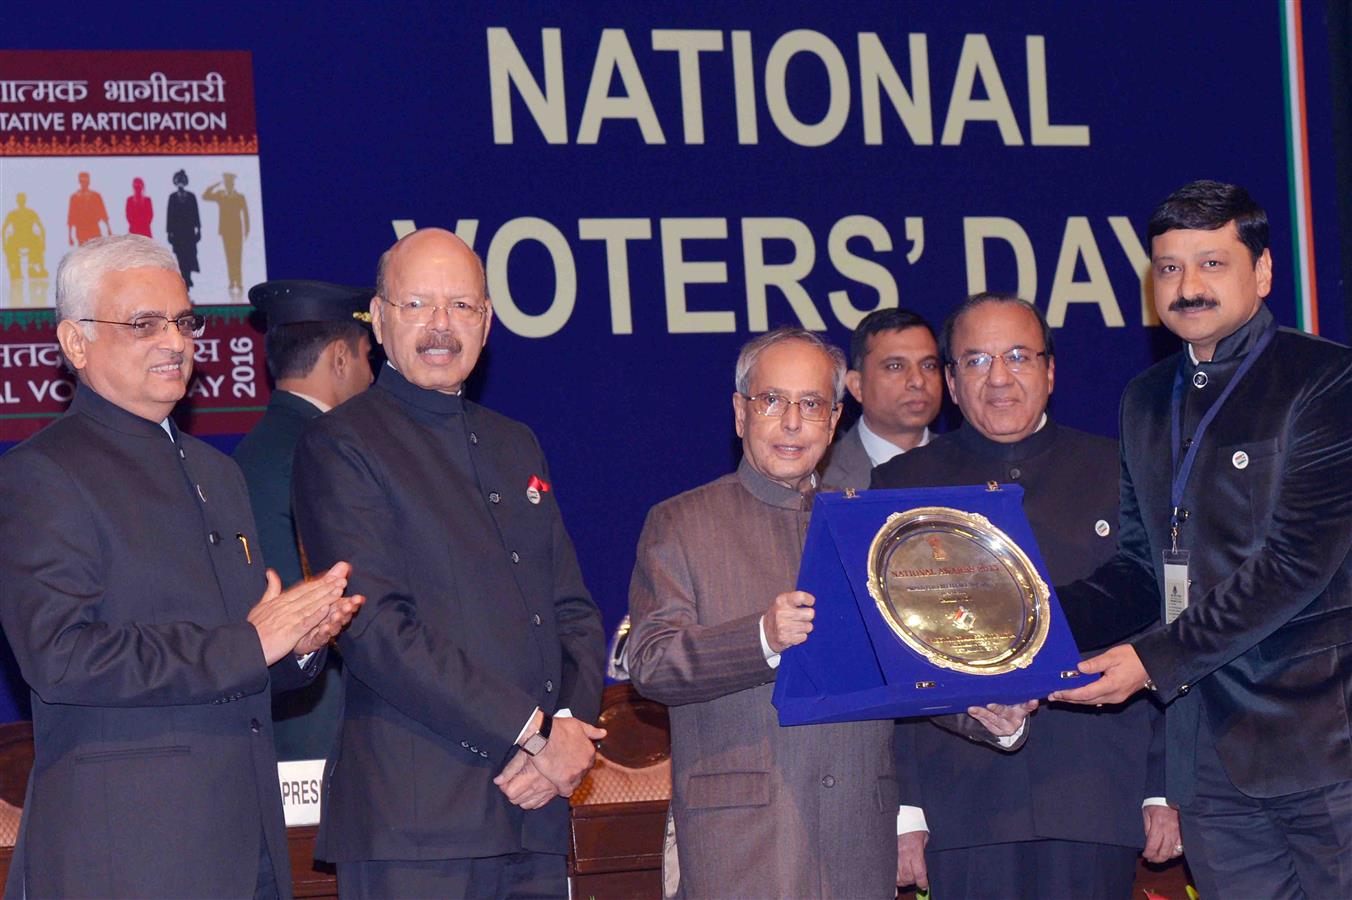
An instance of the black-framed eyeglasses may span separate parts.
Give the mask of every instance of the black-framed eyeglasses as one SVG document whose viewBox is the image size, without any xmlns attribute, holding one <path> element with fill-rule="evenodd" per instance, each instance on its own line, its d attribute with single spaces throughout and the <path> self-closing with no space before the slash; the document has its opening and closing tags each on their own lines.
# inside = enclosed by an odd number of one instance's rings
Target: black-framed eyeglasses
<svg viewBox="0 0 1352 900">
<path fill-rule="evenodd" d="M 437 310 L 444 310 L 450 319 L 465 325 L 476 325 L 483 317 L 487 307 L 461 300 L 454 300 L 444 305 L 433 304 L 420 298 L 414 298 L 406 302 L 402 303 L 382 297 L 383 301 L 396 309 L 396 315 L 401 321 L 411 324 L 426 325 L 431 323 Z"/>
<path fill-rule="evenodd" d="M 1001 359 L 1009 372 L 1013 374 L 1018 374 L 1041 358 L 1048 355 L 1046 351 L 1033 352 L 1023 348 L 1014 348 L 1002 354 L 978 353 L 965 354 L 949 364 L 960 373 L 975 375 L 985 375 L 989 373 L 996 357 Z"/>
<path fill-rule="evenodd" d="M 183 337 L 199 338 L 204 334 L 206 323 L 206 316 L 196 313 L 185 313 L 172 319 L 163 315 L 155 314 L 139 315 L 129 322 L 85 318 L 77 319 L 81 323 L 92 323 L 107 324 L 130 328 L 135 339 L 147 339 L 155 337 L 164 332 L 171 322 Z"/>
<path fill-rule="evenodd" d="M 756 414 L 768 417 L 783 417 L 791 406 L 797 406 L 802 420 L 817 422 L 826 421 L 839 404 L 831 402 L 819 397 L 805 397 L 794 401 L 781 394 L 773 392 L 764 392 L 756 395 L 741 394 Z"/>
</svg>

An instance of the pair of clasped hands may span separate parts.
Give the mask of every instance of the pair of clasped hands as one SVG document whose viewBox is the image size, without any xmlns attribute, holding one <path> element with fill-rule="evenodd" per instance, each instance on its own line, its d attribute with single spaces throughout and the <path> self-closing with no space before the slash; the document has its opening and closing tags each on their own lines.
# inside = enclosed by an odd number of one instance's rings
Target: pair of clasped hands
<svg viewBox="0 0 1352 900">
<path fill-rule="evenodd" d="M 596 752 L 596 742 L 606 737 L 607 731 L 570 716 L 555 716 L 552 720 L 551 732 L 544 748 L 533 757 L 519 748 L 504 768 L 493 780 L 510 802 L 526 810 L 540 809 L 556 797 L 570 797 L 592 766 Z M 538 709 L 528 729 L 537 732 L 545 715 Z"/>
<path fill-rule="evenodd" d="M 299 582 L 284 590 L 276 571 L 270 568 L 266 572 L 267 585 L 263 598 L 248 612 L 247 619 L 257 631 L 267 665 L 271 666 L 290 653 L 303 657 L 321 649 L 334 639 L 351 620 L 365 600 L 362 595 L 343 596 L 352 565 L 341 560 L 321 576 Z"/>
</svg>

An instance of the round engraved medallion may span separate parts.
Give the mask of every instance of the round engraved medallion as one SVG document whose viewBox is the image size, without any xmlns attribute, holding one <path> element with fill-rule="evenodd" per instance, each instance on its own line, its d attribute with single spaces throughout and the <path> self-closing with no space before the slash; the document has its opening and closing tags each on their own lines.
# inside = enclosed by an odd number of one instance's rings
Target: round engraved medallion
<svg viewBox="0 0 1352 900">
<path fill-rule="evenodd" d="M 868 588 L 888 624 L 903 642 L 934 664 L 970 674 L 997 675 L 1028 666 L 1044 644 L 1050 623 L 1049 590 L 1022 549 L 983 516 L 946 507 L 922 507 L 891 515 L 871 543 L 868 561 Z"/>
</svg>

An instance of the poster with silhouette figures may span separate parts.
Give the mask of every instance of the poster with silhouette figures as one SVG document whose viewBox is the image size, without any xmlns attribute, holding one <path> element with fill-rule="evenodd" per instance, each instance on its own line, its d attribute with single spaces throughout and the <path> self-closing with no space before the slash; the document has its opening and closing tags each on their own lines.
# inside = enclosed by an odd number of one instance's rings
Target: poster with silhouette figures
<svg viewBox="0 0 1352 900">
<path fill-rule="evenodd" d="M 20 439 L 60 414 L 74 389 L 69 374 L 60 369 L 52 314 L 59 261 L 72 248 L 109 234 L 140 234 L 164 245 L 173 252 L 194 304 L 207 310 L 211 327 L 198 348 L 196 374 L 190 390 L 199 427 L 225 433 L 246 429 L 267 398 L 259 335 L 247 322 L 247 287 L 267 279 L 251 56 L 246 52 L 166 52 L 0 51 L 0 383 L 0 443 Z"/>
</svg>

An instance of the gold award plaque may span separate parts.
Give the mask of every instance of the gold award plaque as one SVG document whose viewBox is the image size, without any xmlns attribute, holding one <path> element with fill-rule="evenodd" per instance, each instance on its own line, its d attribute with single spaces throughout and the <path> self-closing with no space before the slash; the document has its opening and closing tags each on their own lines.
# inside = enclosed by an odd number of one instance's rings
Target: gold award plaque
<svg viewBox="0 0 1352 900">
<path fill-rule="evenodd" d="M 872 542 L 868 558 L 868 587 L 885 620 L 904 643 L 935 665 L 975 675 L 998 675 L 1028 666 L 1045 643 L 1050 622 L 1049 591 L 1028 557 L 1014 541 L 982 516 L 946 507 L 922 507 L 891 514 Z"/>
</svg>

